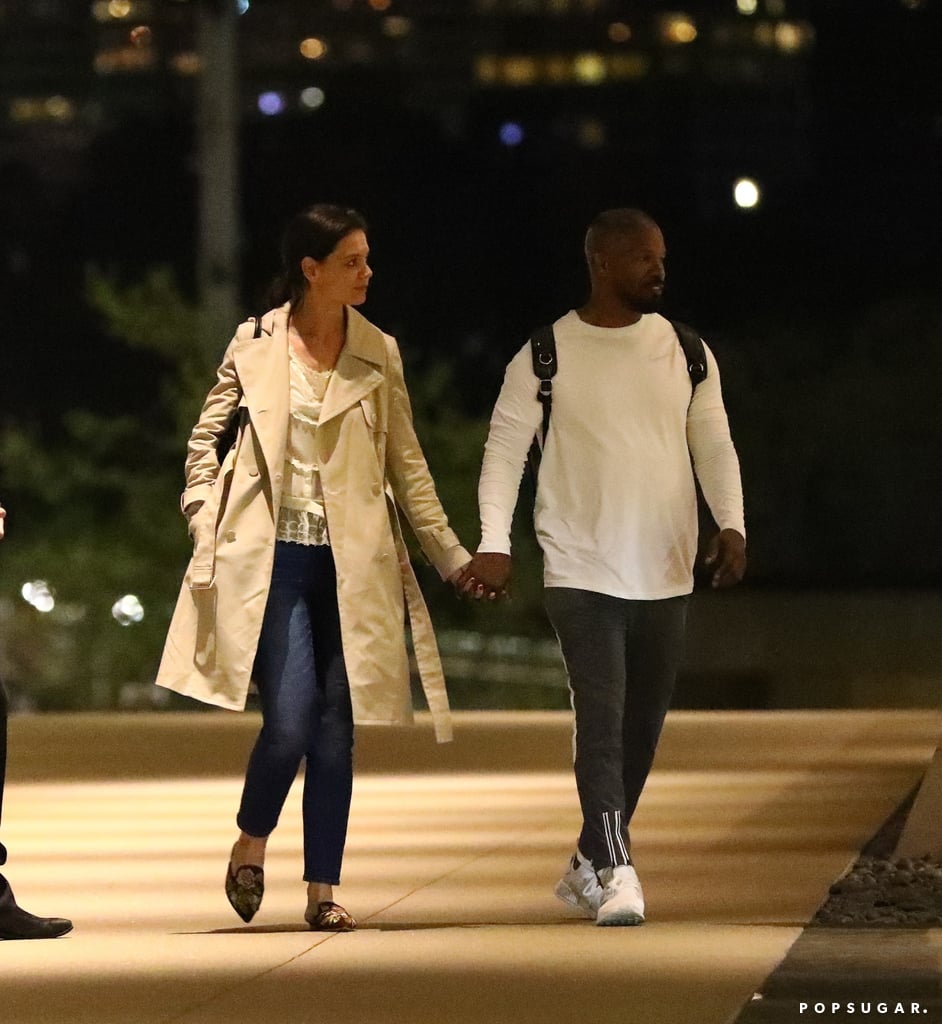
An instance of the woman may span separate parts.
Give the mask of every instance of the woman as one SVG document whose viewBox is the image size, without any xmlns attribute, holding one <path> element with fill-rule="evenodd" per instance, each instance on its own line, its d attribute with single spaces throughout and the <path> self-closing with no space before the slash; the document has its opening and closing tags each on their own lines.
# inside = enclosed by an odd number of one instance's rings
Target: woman
<svg viewBox="0 0 942 1024">
<path fill-rule="evenodd" d="M 352 930 L 356 921 L 332 899 L 339 881 L 351 795 L 353 723 L 404 724 L 412 721 L 408 658 L 403 633 L 406 604 L 422 682 L 439 742 L 452 738 L 447 697 L 430 621 L 403 543 L 395 502 L 403 509 L 425 553 L 443 578 L 455 582 L 470 557 L 449 527 L 415 433 L 397 344 L 357 313 L 372 275 L 364 220 L 356 211 L 318 204 L 295 216 L 284 233 L 280 307 L 241 325 L 230 344 L 189 441 L 183 506 L 195 548 L 173 617 L 156 683 L 220 707 L 244 709 L 251 677 L 259 687 L 263 724 L 249 761 L 226 882 L 228 900 L 245 921 L 252 919 L 263 897 L 265 848 L 302 759 L 306 759 L 303 805 L 305 879 L 309 885 L 305 920 L 316 930 Z"/>
</svg>

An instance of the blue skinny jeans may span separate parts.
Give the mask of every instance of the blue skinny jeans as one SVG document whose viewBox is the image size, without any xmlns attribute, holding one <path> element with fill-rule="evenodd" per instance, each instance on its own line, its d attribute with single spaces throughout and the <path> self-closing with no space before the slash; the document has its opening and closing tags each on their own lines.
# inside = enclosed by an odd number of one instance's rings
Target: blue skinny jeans
<svg viewBox="0 0 942 1024">
<path fill-rule="evenodd" d="M 277 540 L 271 582 L 254 669 L 261 702 L 263 724 L 249 760 L 237 823 L 242 832 L 261 838 L 273 832 L 302 759 L 306 761 L 302 804 L 304 847 L 304 881 L 339 885 L 352 791 L 354 727 L 349 686 L 343 656 L 333 554 L 327 545 L 307 546 Z"/>
</svg>

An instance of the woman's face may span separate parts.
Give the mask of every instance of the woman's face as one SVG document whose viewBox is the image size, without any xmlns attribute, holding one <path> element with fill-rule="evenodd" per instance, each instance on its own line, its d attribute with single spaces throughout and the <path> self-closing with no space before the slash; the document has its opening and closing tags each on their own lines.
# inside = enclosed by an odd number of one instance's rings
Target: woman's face
<svg viewBox="0 0 942 1024">
<path fill-rule="evenodd" d="M 359 305 L 365 301 L 369 282 L 373 272 L 368 263 L 369 249 L 365 233 L 361 230 L 354 230 L 340 240 L 333 251 L 323 261 L 305 257 L 301 265 L 311 293 L 316 300 L 343 305 Z"/>
</svg>

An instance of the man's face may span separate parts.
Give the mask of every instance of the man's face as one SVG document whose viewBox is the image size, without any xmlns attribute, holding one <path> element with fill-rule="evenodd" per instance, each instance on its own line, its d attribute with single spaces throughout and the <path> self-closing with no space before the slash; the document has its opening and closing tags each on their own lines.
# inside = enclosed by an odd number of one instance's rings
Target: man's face
<svg viewBox="0 0 942 1024">
<path fill-rule="evenodd" d="M 603 268 L 612 289 L 622 304 L 633 311 L 644 314 L 657 311 L 660 307 L 665 281 L 665 269 L 666 249 L 661 231 L 652 224 L 624 237 L 613 239 L 601 258 Z"/>
</svg>

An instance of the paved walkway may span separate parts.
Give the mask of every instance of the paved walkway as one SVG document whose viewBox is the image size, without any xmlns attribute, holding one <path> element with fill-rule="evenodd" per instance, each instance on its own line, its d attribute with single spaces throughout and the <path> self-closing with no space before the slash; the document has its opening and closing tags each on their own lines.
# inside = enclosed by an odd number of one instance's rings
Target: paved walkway
<svg viewBox="0 0 942 1024">
<path fill-rule="evenodd" d="M 467 1024 L 730 1024 L 784 958 L 835 878 L 918 780 L 942 733 L 942 715 L 924 712 L 673 713 L 669 718 L 657 763 L 632 831 L 650 921 L 637 929 L 598 929 L 553 899 L 552 890 L 575 836 L 579 815 L 570 772 L 567 714 L 458 714 L 455 744 L 437 748 L 425 720 L 417 730 L 361 730 L 358 739 L 358 773 L 341 900 L 362 922 L 356 934 L 325 936 L 305 929 L 297 786 L 269 848 L 266 901 L 253 924 L 244 927 L 225 902 L 222 884 L 244 759 L 257 723 L 249 716 L 219 714 L 22 717 L 11 721 L 11 776 L 4 813 L 4 838 L 12 853 L 6 872 L 24 907 L 75 919 L 75 932 L 55 942 L 0 943 L 0 1024 L 422 1024 L 427 1021 Z M 794 1021 L 822 1019 L 799 1011 L 795 992 Z"/>
</svg>

